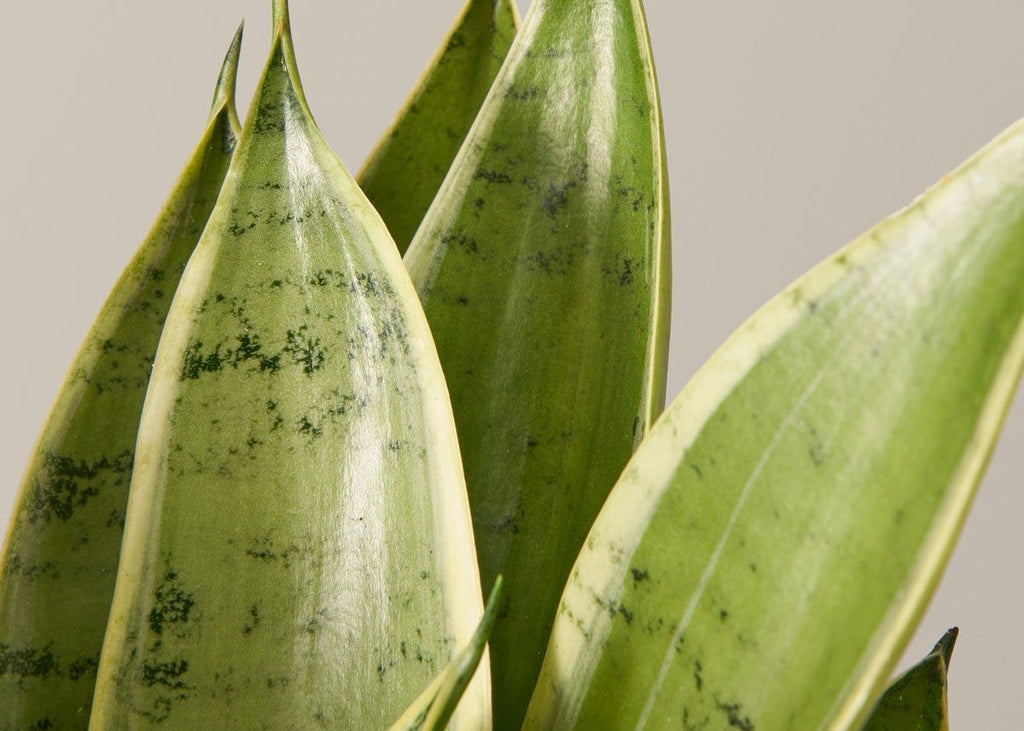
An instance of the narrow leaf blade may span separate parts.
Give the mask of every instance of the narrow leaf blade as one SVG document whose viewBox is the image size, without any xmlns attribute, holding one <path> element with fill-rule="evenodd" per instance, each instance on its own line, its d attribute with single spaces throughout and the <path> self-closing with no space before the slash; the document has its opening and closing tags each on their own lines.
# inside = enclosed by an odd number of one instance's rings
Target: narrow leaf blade
<svg viewBox="0 0 1024 731">
<path fill-rule="evenodd" d="M 535 1 L 462 149 L 406 255 L 406 263 L 422 299 L 446 374 L 458 426 L 484 586 L 503 574 L 509 596 L 492 638 L 496 725 L 506 729 L 520 726 L 535 681 L 562 587 L 592 521 L 636 445 L 663 406 L 669 301 L 669 244 L 667 190 L 657 88 L 642 6 L 637 0 Z"/>
<path fill-rule="evenodd" d="M 1024 123 L 1017 124 L 915 202 L 812 271 L 758 312 L 708 362 L 661 419 L 618 482 L 586 542 L 565 592 L 529 720 L 540 727 L 580 724 L 615 716 L 625 725 L 658 728 L 680 722 L 802 728 L 839 728 L 858 722 L 899 656 L 948 558 L 1018 382 L 1024 353 Z"/>
<path fill-rule="evenodd" d="M 492 632 L 502 594 L 502 580 L 499 575 L 492 590 L 483 616 L 471 641 L 452 661 L 449 665 L 391 727 L 391 731 L 438 731 L 446 727 L 472 678 L 485 652 L 487 640 Z"/>
<path fill-rule="evenodd" d="M 396 119 L 369 157 L 357 178 L 367 196 L 384 219 L 401 253 L 405 252 L 459 149 L 507 53 L 519 23 L 518 12 L 514 0 L 468 0 L 460 16 Z"/>
<path fill-rule="evenodd" d="M 864 731 L 948 731 L 947 691 L 949 663 L 958 632 L 957 628 L 951 628 L 924 659 L 895 680 L 878 701 L 864 727 Z"/>
<path fill-rule="evenodd" d="M 383 222 L 325 142 L 310 113 L 298 75 L 285 1 L 275 0 L 272 48 L 220 199 L 179 286 L 160 344 L 142 420 L 115 596 L 103 650 L 91 723 L 99 728 L 171 726 L 205 728 L 382 728 L 396 718 L 474 632 L 482 607 L 469 513 L 451 413 L 440 368 L 418 299 Z M 489 726 L 489 679 L 484 662 L 452 725 L 474 729 Z"/>
<path fill-rule="evenodd" d="M 113 289 L 74 360 L 38 442 L 22 482 L 0 564 L 0 728 L 79 728 L 87 722 L 102 640 L 113 591 L 139 418 L 161 329 L 181 273 L 214 206 L 236 144 L 239 127 L 234 105 L 234 83 L 241 41 L 240 27 L 224 60 L 207 128 L 147 237 Z"/>
</svg>

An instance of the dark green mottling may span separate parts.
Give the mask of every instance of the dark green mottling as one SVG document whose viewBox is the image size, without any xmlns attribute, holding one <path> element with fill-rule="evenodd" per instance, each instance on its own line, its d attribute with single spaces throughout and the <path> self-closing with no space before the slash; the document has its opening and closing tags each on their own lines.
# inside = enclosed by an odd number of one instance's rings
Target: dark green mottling
<svg viewBox="0 0 1024 731">
<path fill-rule="evenodd" d="M 184 591 L 177 581 L 177 574 L 172 571 L 167 571 L 162 582 L 156 588 L 148 617 L 149 628 L 155 635 L 162 635 L 166 626 L 182 625 L 188 622 L 190 613 L 195 605 L 195 601 L 192 595 Z"/>
<path fill-rule="evenodd" d="M 667 187 L 652 62 L 640 11 L 630 0 L 601 0 L 587 3 L 535 0 L 458 159 L 408 251 L 406 261 L 427 312 L 449 386 L 460 437 L 484 588 L 502 573 L 509 601 L 491 639 L 497 728 L 518 728 L 534 685 L 562 589 L 592 521 L 627 460 L 663 405 L 669 302 Z M 645 115 L 634 114 L 637 95 L 648 101 Z M 633 609 L 608 607 L 625 621 Z"/>
<path fill-rule="evenodd" d="M 0 643 L 0 677 L 10 677 L 21 683 L 30 678 L 46 678 L 52 675 L 60 674 L 57 660 L 50 645 L 41 648 L 31 647 L 13 647 L 5 643 Z"/>
<path fill-rule="evenodd" d="M 241 36 L 237 36 L 226 61 L 209 125 L 153 228 L 112 291 L 70 369 L 68 377 L 51 412 L 20 489 L 0 571 L 0 646 L 10 655 L 0 655 L 0 728 L 86 728 L 92 698 L 96 666 L 113 590 L 139 418 L 159 337 L 179 278 L 213 208 L 236 144 L 238 127 L 232 99 L 233 69 Z"/>
<path fill-rule="evenodd" d="M 434 62 L 408 100 L 405 107 L 368 159 L 358 177 L 359 183 L 384 220 L 401 252 L 405 252 L 463 141 L 511 45 L 518 23 L 518 14 L 513 0 L 469 0 Z"/>
<path fill-rule="evenodd" d="M 975 490 L 1024 364 L 1024 122 L 1020 122 L 913 203 L 813 270 L 751 318 L 709 361 L 649 434 L 599 515 L 567 587 L 553 640 L 577 638 L 579 652 L 548 656 L 528 718 L 534 727 L 598 727 L 610 717 L 629 727 L 676 728 L 684 708 L 690 725 L 746 729 L 857 727 L 873 688 L 880 688 L 937 581 Z M 594 607 L 628 605 L 634 620 L 628 624 Z M 652 580 L 638 583 L 628 567 L 643 567 Z M 693 670 L 700 661 L 701 689 L 695 692 Z"/>
<path fill-rule="evenodd" d="M 101 491 L 97 485 L 108 484 L 125 493 L 132 466 L 132 451 L 126 450 L 113 458 L 102 456 L 90 463 L 76 457 L 47 452 L 41 454 L 38 471 L 32 481 L 32 489 L 19 506 L 24 509 L 27 520 L 32 525 L 45 524 L 54 519 L 65 521 L 71 520 L 76 509 L 83 507 Z"/>
<path fill-rule="evenodd" d="M 157 357 L 142 422 L 125 531 L 125 549 L 100 666 L 92 723 L 101 728 L 169 726 L 203 728 L 382 728 L 398 717 L 465 639 L 481 607 L 451 594 L 456 584 L 473 586 L 471 573 L 453 575 L 446 551 L 472 558 L 468 519 L 451 507 L 464 499 L 450 413 L 424 406 L 443 402 L 439 365 L 430 353 L 426 320 L 386 228 L 321 137 L 303 100 L 289 35 L 279 27 L 223 192 L 176 295 Z"/>
</svg>

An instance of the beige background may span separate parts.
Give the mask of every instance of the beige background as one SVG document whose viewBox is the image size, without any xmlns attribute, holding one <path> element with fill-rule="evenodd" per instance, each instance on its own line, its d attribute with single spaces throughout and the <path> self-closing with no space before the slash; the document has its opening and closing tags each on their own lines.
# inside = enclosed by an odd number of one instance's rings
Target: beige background
<svg viewBox="0 0 1024 731">
<path fill-rule="evenodd" d="M 1024 5 L 1010 0 L 897 0 L 752 2 L 648 0 L 647 7 L 661 81 L 672 179 L 676 286 L 670 388 L 672 396 L 731 330 L 787 282 L 913 197 L 1024 112 Z M 250 17 L 238 93 L 244 114 L 268 45 L 269 3 L 264 0 L 207 0 L 14 3 L 4 2 L 4 63 L 0 65 L 0 240 L 2 251 L 0 395 L 0 523 L 8 517 L 22 468 L 65 370 L 109 288 L 145 233 L 202 129 L 218 65 L 239 17 Z M 951 700 L 954 729 L 1019 729 L 1024 596 L 1021 475 L 1024 405 L 1017 405 L 943 586 L 910 651 L 915 657 L 926 652 L 947 626 L 956 623 L 963 629 L 953 664 Z M 293 22 L 306 91 L 325 134 L 353 172 L 389 122 L 461 6 L 461 0 L 390 0 L 295 3 Z"/>
</svg>

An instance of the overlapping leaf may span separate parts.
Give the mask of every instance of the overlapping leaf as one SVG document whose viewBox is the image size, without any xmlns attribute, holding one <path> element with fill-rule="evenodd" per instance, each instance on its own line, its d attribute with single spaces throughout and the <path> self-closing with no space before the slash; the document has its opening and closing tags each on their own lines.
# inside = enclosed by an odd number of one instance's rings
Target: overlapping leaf
<svg viewBox="0 0 1024 731">
<path fill-rule="evenodd" d="M 509 49 L 519 21 L 518 11 L 513 0 L 468 0 L 462 13 L 394 123 L 371 154 L 357 178 L 359 183 L 386 223 L 401 253 L 405 252 L 459 149 Z"/>
<path fill-rule="evenodd" d="M 502 593 L 502 581 L 500 575 L 494 585 L 487 603 L 484 614 L 470 643 L 458 653 L 449 665 L 430 685 L 392 726 L 390 731 L 440 731 L 447 727 L 486 650 L 486 643 L 493 629 Z"/>
<path fill-rule="evenodd" d="M 859 721 L 899 655 L 947 560 L 1017 383 L 1024 355 L 1024 126 L 1021 121 L 915 202 L 806 275 L 756 314 L 709 361 L 660 420 L 627 468 L 591 531 L 565 592 L 527 724 L 533 728 L 595 727 L 610 717 L 623 727 L 845 728 Z"/>
<path fill-rule="evenodd" d="M 239 126 L 234 104 L 234 87 L 241 40 L 240 27 L 222 67 L 207 128 L 151 231 L 111 293 L 75 359 L 43 431 L 22 484 L 3 555 L 0 586 L 0 728 L 83 728 L 88 720 L 101 644 L 111 601 L 139 419 L 157 344 L 178 280 L 214 206 L 236 144 Z"/>
<path fill-rule="evenodd" d="M 472 636 L 483 607 L 453 421 L 440 369 L 417 297 L 384 225 L 325 142 L 313 121 L 298 78 L 285 1 L 276 0 L 272 49 L 220 199 L 179 286 L 160 345 L 142 421 L 114 603 L 102 654 L 92 722 L 96 727 L 291 728 L 383 728 L 397 717 Z M 490 725 L 489 681 L 485 662 L 465 697 L 453 726 L 475 729 Z"/>
<path fill-rule="evenodd" d="M 663 405 L 669 298 L 667 187 L 657 93 L 644 16 L 639 0 L 535 0 L 462 149 L 405 257 L 427 313 L 451 393 L 460 438 L 484 585 L 503 574 L 508 598 L 492 639 L 497 725 L 518 728 L 532 689 L 563 584 L 590 525 L 617 476 Z"/>
</svg>

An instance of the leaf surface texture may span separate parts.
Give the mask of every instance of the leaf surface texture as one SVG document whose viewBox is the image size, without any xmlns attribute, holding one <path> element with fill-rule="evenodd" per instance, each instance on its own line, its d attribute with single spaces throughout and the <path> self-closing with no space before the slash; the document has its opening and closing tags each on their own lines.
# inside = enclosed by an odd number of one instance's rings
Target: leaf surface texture
<svg viewBox="0 0 1024 731">
<path fill-rule="evenodd" d="M 532 691 L 562 586 L 591 523 L 625 463 L 663 406 L 669 306 L 668 204 L 659 104 L 645 21 L 640 3 L 627 0 L 535 1 L 476 121 L 405 258 L 424 305 L 449 385 L 460 438 L 484 586 L 503 574 L 508 597 L 492 638 L 496 725 L 517 729 Z"/>
<path fill-rule="evenodd" d="M 84 728 L 88 720 L 99 655 L 113 591 L 139 420 L 159 337 L 181 274 L 215 204 L 236 145 L 239 125 L 234 106 L 234 88 L 241 41 L 240 27 L 222 66 L 209 121 L 201 139 L 147 237 L 113 289 L 74 360 L 25 473 L 4 548 L 0 582 L 0 728 Z"/>
<path fill-rule="evenodd" d="M 400 251 L 404 254 L 442 182 L 484 100 L 512 42 L 520 18 L 514 0 L 469 0 L 444 42 L 392 125 L 371 154 L 356 179 L 386 223 Z"/>
<path fill-rule="evenodd" d="M 203 728 L 382 728 L 396 718 L 472 636 L 482 607 L 469 515 L 453 422 L 440 368 L 417 297 L 384 225 L 326 143 L 312 119 L 297 73 L 286 4 L 275 1 L 274 42 L 221 197 L 181 282 L 161 341 L 144 412 L 116 594 L 101 661 L 92 723 L 101 728 L 170 725 Z M 485 663 L 466 697 L 455 727 L 486 728 L 489 724 L 489 685 Z"/>
<path fill-rule="evenodd" d="M 588 726 L 615 717 L 626 727 L 675 728 L 681 723 L 758 728 L 844 728 L 863 719 L 867 703 L 884 683 L 945 566 L 1019 378 L 1024 352 L 1024 123 L 1018 123 L 903 211 L 882 223 L 800 279 L 747 322 L 707 363 L 657 424 L 622 476 L 586 541 L 563 598 L 529 719 L 531 728 Z"/>
</svg>

